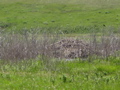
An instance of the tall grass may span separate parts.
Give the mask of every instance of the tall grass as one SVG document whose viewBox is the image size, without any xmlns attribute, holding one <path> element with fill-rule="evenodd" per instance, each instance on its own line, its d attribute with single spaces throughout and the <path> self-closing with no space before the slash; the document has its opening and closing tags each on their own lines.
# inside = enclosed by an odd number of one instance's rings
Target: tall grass
<svg viewBox="0 0 120 90">
<path fill-rule="evenodd" d="M 40 31 L 36 29 L 27 30 L 25 29 L 20 33 L 10 32 L 8 33 L 1 30 L 0 37 L 0 59 L 7 60 L 19 60 L 30 59 L 34 59 L 39 56 L 44 56 L 54 58 L 54 56 L 58 53 L 55 53 L 57 49 L 56 48 L 55 43 L 61 40 L 62 39 L 67 38 L 61 33 L 55 33 L 57 34 L 48 33 L 44 32 L 43 34 L 38 32 Z M 87 55 L 89 57 L 93 57 L 94 56 L 96 57 L 107 58 L 111 56 L 118 57 L 120 53 L 120 38 L 118 33 L 118 35 L 111 32 L 109 33 L 101 34 L 98 36 L 96 36 L 98 35 L 93 33 L 89 36 L 86 37 L 90 39 L 85 40 L 84 38 L 83 42 L 87 42 L 89 46 L 88 47 L 90 48 L 85 48 L 87 52 L 82 52 L 83 55 Z M 73 37 L 76 38 L 81 39 L 80 36 L 78 37 Z M 59 58 L 63 57 L 62 53 L 61 56 L 57 57 Z M 52 46 L 51 45 L 55 47 L 53 48 L 49 47 Z M 81 47 L 78 47 L 78 51 L 79 49 Z M 90 54 L 88 55 L 86 54 Z"/>
<path fill-rule="evenodd" d="M 68 62 L 63 61 L 59 61 L 48 63 L 42 62 L 39 58 L 38 60 L 34 60 L 24 61 L 18 63 L 14 63 L 4 62 L 0 61 L 0 82 L 1 80 L 0 86 L 1 90 L 8 89 L 12 90 L 15 89 L 30 89 L 28 90 L 37 89 L 67 89 L 71 90 L 75 89 L 76 90 L 81 89 L 86 90 L 90 89 L 95 90 L 102 90 L 100 89 L 107 90 L 119 90 L 120 88 L 119 86 L 120 82 L 120 75 L 119 77 L 120 71 L 120 67 L 118 62 L 120 59 L 111 59 L 111 61 L 102 60 L 98 60 L 92 61 L 89 63 L 86 61 L 76 61 L 76 60 L 71 62 L 67 61 Z"/>
<path fill-rule="evenodd" d="M 72 61 L 66 61 L 66 59 L 56 59 L 52 53 L 47 47 L 52 44 L 53 45 L 60 40 L 66 38 L 63 32 L 63 34 L 59 33 L 40 33 L 39 30 L 35 29 L 27 30 L 25 29 L 18 33 L 16 32 L 7 32 L 3 30 L 1 30 L 0 35 L 0 77 L 1 84 L 0 82 L 0 88 L 1 90 L 8 89 L 12 90 L 15 89 L 27 89 L 31 90 L 36 89 L 40 90 L 41 89 L 60 89 L 77 90 L 81 89 L 86 90 L 92 89 L 93 90 L 102 90 L 100 89 L 107 90 L 119 90 L 120 78 L 119 73 L 120 75 L 120 60 L 119 56 L 120 52 L 120 39 L 119 34 L 115 34 L 111 32 L 107 33 L 93 33 L 85 39 L 84 35 L 83 41 L 89 42 L 88 43 L 90 47 L 88 51 L 89 51 L 89 56 L 87 60 L 81 59 L 82 58 L 77 58 Z M 81 39 L 81 33 L 79 37 L 75 37 L 73 38 Z M 51 50 L 55 51 L 55 48 Z M 88 60 L 90 60 L 89 64 Z M 16 61 L 18 62 L 13 62 Z"/>
</svg>

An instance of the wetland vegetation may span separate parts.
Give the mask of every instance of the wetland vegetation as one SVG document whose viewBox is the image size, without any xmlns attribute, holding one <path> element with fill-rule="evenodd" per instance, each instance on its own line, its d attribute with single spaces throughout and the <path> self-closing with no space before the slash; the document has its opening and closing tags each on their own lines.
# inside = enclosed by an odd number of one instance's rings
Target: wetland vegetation
<svg viewBox="0 0 120 90">
<path fill-rule="evenodd" d="M 0 90 L 54 90 L 120 90 L 120 29 L 120 1 L 118 0 L 56 0 L 0 0 Z M 81 57 L 84 52 L 87 57 Z M 68 56 L 72 54 L 72 58 Z M 76 49 L 75 47 L 79 47 Z"/>
</svg>

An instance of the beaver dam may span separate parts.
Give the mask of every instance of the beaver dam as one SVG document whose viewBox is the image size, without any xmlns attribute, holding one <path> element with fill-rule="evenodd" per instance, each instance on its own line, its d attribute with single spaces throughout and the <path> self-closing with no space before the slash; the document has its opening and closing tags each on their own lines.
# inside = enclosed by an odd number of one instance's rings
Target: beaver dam
<svg viewBox="0 0 120 90">
<path fill-rule="evenodd" d="M 65 58 L 69 59 L 78 58 L 79 57 L 84 58 L 88 57 L 89 53 L 90 46 L 89 45 L 89 44 L 77 39 L 63 39 L 55 43 L 50 45 L 49 47 L 51 52 L 54 57 L 59 58 Z"/>
</svg>

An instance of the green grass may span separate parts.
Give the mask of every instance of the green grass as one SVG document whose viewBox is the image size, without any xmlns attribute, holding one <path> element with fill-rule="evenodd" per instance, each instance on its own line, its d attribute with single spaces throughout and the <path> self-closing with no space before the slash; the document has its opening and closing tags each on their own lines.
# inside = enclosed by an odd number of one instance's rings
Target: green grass
<svg viewBox="0 0 120 90">
<path fill-rule="evenodd" d="M 118 28 L 119 27 L 120 19 L 120 8 L 118 3 L 116 2 L 120 2 L 117 0 L 116 1 L 110 0 L 110 1 L 105 3 L 105 1 L 103 0 L 101 2 L 97 1 L 93 2 L 95 0 L 90 0 L 89 2 L 82 0 L 81 1 L 77 0 L 69 0 L 71 1 L 65 0 L 66 1 L 57 0 L 55 3 L 55 0 L 42 1 L 42 0 L 38 2 L 37 0 L 34 1 L 34 2 L 31 0 L 27 0 L 24 2 L 21 0 L 15 1 L 17 0 L 11 0 L 11 2 L 10 2 L 7 0 L 1 0 L 0 7 L 0 27 L 2 28 L 9 29 L 13 29 L 17 30 L 25 28 L 52 28 L 53 31 L 57 31 L 56 28 L 58 28 L 58 30 L 63 30 L 67 28 L 68 31 L 68 29 L 73 32 L 76 31 L 76 32 L 86 30 L 85 28 L 89 29 L 91 28 L 99 31 L 98 27 L 99 28 L 103 28 L 104 26 L 108 27 L 110 26 Z M 81 30 L 79 30 L 77 31 L 76 28 Z M 47 29 L 48 31 L 50 30 L 48 29 Z"/>
<path fill-rule="evenodd" d="M 0 0 L 0 29 L 12 30 L 18 31 L 26 27 L 29 31 L 30 30 L 37 28 L 42 32 L 45 30 L 48 32 L 53 32 L 62 31 L 66 33 L 71 33 L 65 37 L 71 36 L 69 37 L 78 35 L 78 33 L 86 33 L 88 34 L 80 35 L 85 38 L 85 35 L 87 39 L 90 38 L 86 36 L 88 36 L 89 32 L 99 32 L 104 29 L 108 28 L 107 31 L 115 28 L 109 28 L 110 27 L 115 27 L 116 31 L 118 27 L 119 29 L 120 17 L 120 1 L 118 0 L 63 0 Z M 120 58 L 110 58 L 108 61 L 104 60 L 92 60 L 91 62 L 74 60 L 76 61 L 57 61 L 48 59 L 44 60 L 42 60 L 38 58 L 37 60 L 19 61 L 19 62 L 0 60 L 0 90 L 120 90 Z"/>
<path fill-rule="evenodd" d="M 80 90 L 78 89 L 85 90 L 91 90 L 89 89 L 96 90 L 119 90 L 120 88 L 120 75 L 119 77 L 120 71 L 120 65 L 119 58 L 117 59 L 118 58 L 114 59 L 109 60 L 111 61 L 101 60 L 93 60 L 92 62 L 82 61 L 67 61 L 69 62 L 63 61 L 56 61 L 54 60 L 42 61 L 38 59 L 36 62 L 36 60 L 22 61 L 15 63 L 11 62 L 11 63 L 3 61 L 0 62 L 0 86 L 1 90 L 23 90 L 23 89 L 27 90 L 27 89 L 31 90 L 35 89 L 36 90 L 49 90 L 47 89 L 53 90 L 55 89 L 60 90 L 64 90 L 62 89 L 69 90 Z"/>
</svg>

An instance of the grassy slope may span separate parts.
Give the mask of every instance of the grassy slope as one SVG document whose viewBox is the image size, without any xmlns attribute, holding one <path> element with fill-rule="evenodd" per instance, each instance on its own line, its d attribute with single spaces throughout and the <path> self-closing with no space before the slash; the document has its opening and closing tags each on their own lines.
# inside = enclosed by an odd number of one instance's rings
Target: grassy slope
<svg viewBox="0 0 120 90">
<path fill-rule="evenodd" d="M 111 59 L 114 61 L 108 61 L 100 60 L 102 61 L 97 60 L 90 63 L 86 62 L 75 61 L 73 62 L 50 62 L 49 60 L 49 64 L 44 62 L 44 65 L 43 63 L 39 61 L 35 61 L 31 62 L 32 61 L 26 62 L 24 62 L 16 64 L 6 64 L 1 62 L 0 69 L 0 86 L 1 90 L 14 90 L 12 89 L 19 90 L 23 90 L 23 89 L 27 90 L 27 89 L 31 90 L 35 89 L 36 90 L 49 90 L 47 89 L 54 90 L 64 90 L 62 89 L 69 90 L 80 90 L 78 89 L 85 90 L 91 90 L 89 89 L 96 90 L 119 90 L 120 88 L 120 75 L 119 77 L 120 71 L 120 65 L 119 59 Z"/>
<path fill-rule="evenodd" d="M 64 2 L 59 0 L 55 1 L 56 0 L 49 0 L 45 2 L 43 1 L 39 1 L 39 2 L 36 0 L 34 2 L 31 0 L 28 3 L 28 0 L 26 0 L 26 2 L 21 1 L 23 0 L 16 0 L 18 1 L 13 0 L 10 2 L 7 0 L 1 0 L 0 7 L 0 27 L 5 28 L 15 28 L 19 29 L 27 27 L 27 28 L 36 27 L 72 27 L 81 26 L 90 27 L 88 26 L 97 27 L 103 27 L 104 25 L 108 26 L 112 26 L 119 27 L 120 19 L 120 10 L 119 5 L 117 5 L 118 0 L 114 1 L 114 3 L 110 2 L 111 0 L 108 2 L 104 3 L 104 0 L 100 1 L 102 2 L 97 1 L 92 3 L 94 0 L 90 0 L 89 2 L 81 0 L 82 1 L 74 0 L 69 0 L 71 1 L 65 0 Z M 51 1 L 51 3 L 49 2 Z M 77 1 L 77 5 L 76 3 Z"/>
</svg>

